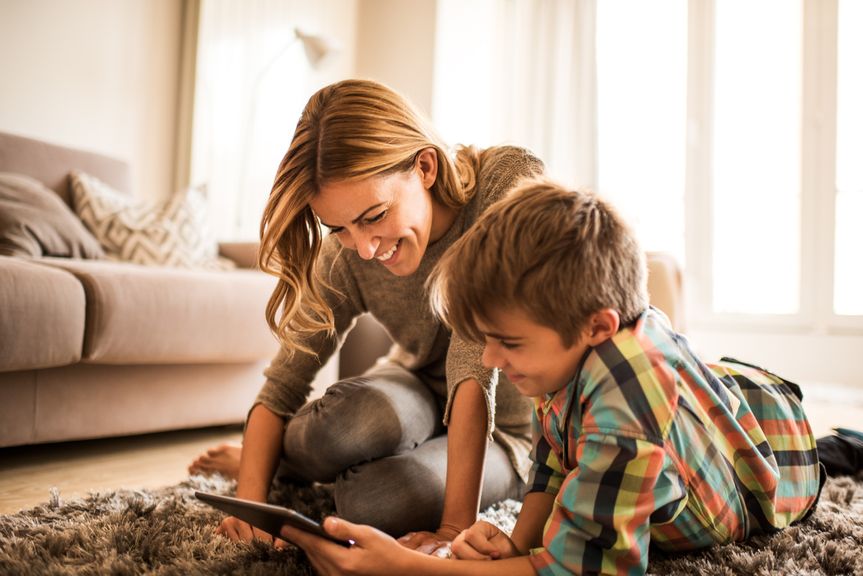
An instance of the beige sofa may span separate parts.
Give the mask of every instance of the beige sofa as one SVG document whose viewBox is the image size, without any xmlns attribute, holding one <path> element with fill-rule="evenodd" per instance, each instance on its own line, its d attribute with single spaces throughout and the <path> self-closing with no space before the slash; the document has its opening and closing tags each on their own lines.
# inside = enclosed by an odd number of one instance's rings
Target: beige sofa
<svg viewBox="0 0 863 576">
<path fill-rule="evenodd" d="M 262 382 L 262 370 L 277 348 L 264 320 L 264 308 L 275 280 L 253 268 L 255 244 L 229 244 L 220 246 L 222 255 L 235 260 L 241 268 L 224 272 L 147 266 L 109 261 L 62 258 L 29 258 L 0 256 L 0 447 L 140 433 L 241 422 Z M 98 177 L 119 191 L 129 191 L 129 166 L 119 160 L 0 132 L 0 172 L 22 174 L 37 179 L 69 202 L 69 170 L 78 169 Z M 334 364 L 322 378 L 335 378 Z"/>
<path fill-rule="evenodd" d="M 0 257 L 0 447 L 143 433 L 242 422 L 262 382 L 262 371 L 277 347 L 264 322 L 264 307 L 274 280 L 253 268 L 254 244 L 224 244 L 220 252 L 245 268 L 231 271 L 205 271 L 144 266 L 106 261 L 63 258 Z M 21 173 L 43 182 L 69 203 L 69 170 L 78 169 L 98 177 L 121 192 L 129 189 L 129 166 L 115 159 L 0 132 L 0 172 Z M 313 385 L 317 394 L 338 377 L 361 373 L 391 346 L 388 337 L 371 317 L 362 317 L 347 338 L 339 356 L 325 366 Z M 662 254 L 648 255 L 650 302 L 664 310 L 678 329 L 683 326 L 680 271 L 672 258 Z"/>
</svg>

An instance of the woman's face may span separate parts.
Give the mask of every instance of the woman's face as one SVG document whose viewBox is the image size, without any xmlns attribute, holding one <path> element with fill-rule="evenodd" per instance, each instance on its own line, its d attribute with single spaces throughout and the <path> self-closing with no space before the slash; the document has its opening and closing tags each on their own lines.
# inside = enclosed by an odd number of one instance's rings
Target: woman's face
<svg viewBox="0 0 863 576">
<path fill-rule="evenodd" d="M 443 236 L 452 224 L 456 212 L 434 199 L 430 191 L 437 174 L 437 155 L 434 149 L 429 148 L 420 152 L 412 170 L 355 181 L 333 182 L 322 186 L 319 192 L 310 202 L 310 206 L 323 225 L 327 227 L 347 249 L 356 250 L 361 258 L 375 261 L 397 276 L 407 276 L 416 271 L 429 244 Z"/>
</svg>

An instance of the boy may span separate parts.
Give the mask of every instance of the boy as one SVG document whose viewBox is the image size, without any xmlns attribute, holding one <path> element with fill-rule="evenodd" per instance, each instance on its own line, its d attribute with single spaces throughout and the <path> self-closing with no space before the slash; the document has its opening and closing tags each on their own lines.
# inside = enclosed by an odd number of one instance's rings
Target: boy
<svg viewBox="0 0 863 576">
<path fill-rule="evenodd" d="M 533 467 L 523 507 L 511 538 L 489 523 L 479 522 L 454 540 L 452 552 L 462 560 L 497 560 L 493 562 L 445 561 L 406 550 L 375 530 L 331 518 L 324 523 L 328 533 L 357 542 L 347 550 L 286 528 L 282 534 L 304 548 L 320 573 L 413 574 L 644 574 L 650 543 L 666 550 L 690 550 L 744 539 L 755 533 L 778 531 L 812 512 L 824 479 L 811 430 L 802 410 L 798 386 L 760 369 L 729 360 L 708 367 L 693 354 L 685 338 L 672 331 L 664 314 L 648 306 L 644 257 L 630 229 L 607 203 L 592 194 L 568 191 L 545 180 L 528 180 L 495 205 L 443 256 L 429 282 L 433 308 L 457 334 L 485 343 L 483 362 L 504 372 L 520 393 L 535 399 Z"/>
</svg>

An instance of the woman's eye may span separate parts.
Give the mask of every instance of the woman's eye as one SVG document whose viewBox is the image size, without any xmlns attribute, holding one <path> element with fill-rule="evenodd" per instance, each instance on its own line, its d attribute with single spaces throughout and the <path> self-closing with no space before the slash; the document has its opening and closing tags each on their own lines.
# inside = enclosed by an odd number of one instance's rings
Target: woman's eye
<svg viewBox="0 0 863 576">
<path fill-rule="evenodd" d="M 387 210 L 385 210 L 376 215 L 366 219 L 365 221 L 368 225 L 369 224 L 375 223 L 380 221 L 384 218 L 387 213 Z"/>
<path fill-rule="evenodd" d="M 511 350 L 519 348 L 519 344 L 506 341 L 500 341 L 501 346 L 505 348 Z"/>
</svg>

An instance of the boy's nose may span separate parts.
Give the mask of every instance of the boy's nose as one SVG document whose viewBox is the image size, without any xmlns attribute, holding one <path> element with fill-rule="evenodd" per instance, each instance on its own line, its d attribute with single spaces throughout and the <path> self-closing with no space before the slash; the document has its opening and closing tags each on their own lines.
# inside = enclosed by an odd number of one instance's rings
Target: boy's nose
<svg viewBox="0 0 863 576">
<path fill-rule="evenodd" d="M 488 342 L 484 347 L 482 356 L 481 361 L 484 367 L 491 369 L 496 367 L 498 368 L 502 367 L 499 361 L 499 355 L 493 350 L 494 346 Z"/>
</svg>

